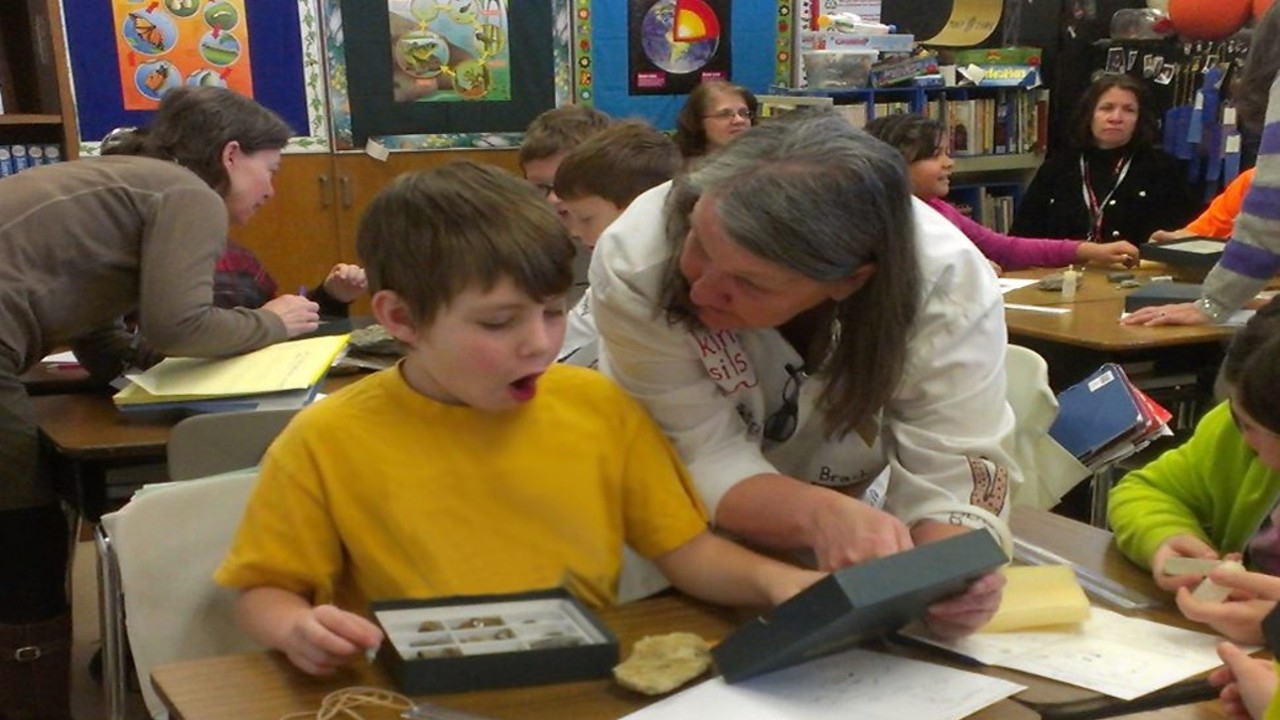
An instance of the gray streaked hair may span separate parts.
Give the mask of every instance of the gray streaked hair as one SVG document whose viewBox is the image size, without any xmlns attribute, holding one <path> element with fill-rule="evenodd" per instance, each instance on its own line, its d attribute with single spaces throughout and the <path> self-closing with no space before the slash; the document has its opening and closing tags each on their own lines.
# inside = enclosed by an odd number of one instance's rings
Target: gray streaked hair
<svg viewBox="0 0 1280 720">
<path fill-rule="evenodd" d="M 829 110 L 795 112 L 752 129 L 675 181 L 665 208 L 667 238 L 673 250 L 665 277 L 662 304 L 670 321 L 692 325 L 697 323 L 687 281 L 677 266 L 689 228 L 692 208 L 702 196 L 715 197 L 717 215 L 727 235 L 742 248 L 763 259 L 822 282 L 842 281 L 868 262 L 877 266 L 869 281 L 848 299 L 819 309 L 827 323 L 811 336 L 808 347 L 798 347 L 811 373 L 825 377 L 827 391 L 819 402 L 828 435 L 843 435 L 870 422 L 896 389 L 906 360 L 906 342 L 917 312 L 921 282 L 916 254 L 910 184 L 903 158 L 895 149 L 857 129 Z"/>
</svg>

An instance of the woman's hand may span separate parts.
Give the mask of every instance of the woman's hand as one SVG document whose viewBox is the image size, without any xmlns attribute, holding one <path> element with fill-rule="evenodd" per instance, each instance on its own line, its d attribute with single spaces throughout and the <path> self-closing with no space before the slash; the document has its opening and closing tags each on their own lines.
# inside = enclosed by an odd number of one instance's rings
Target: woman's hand
<svg viewBox="0 0 1280 720">
<path fill-rule="evenodd" d="M 926 626 L 933 634 L 945 639 L 962 637 L 973 633 L 987 623 L 999 608 L 1006 579 L 1000 572 L 992 572 L 975 581 L 962 593 L 930 605 L 923 619 Z"/>
<path fill-rule="evenodd" d="M 262 309 L 269 311 L 280 317 L 286 328 L 287 336 L 291 338 L 317 329 L 319 325 L 319 304 L 299 295 L 282 295 L 266 303 Z"/>
<path fill-rule="evenodd" d="M 1176 230 L 1157 230 L 1152 233 L 1148 241 L 1155 244 L 1167 243 L 1190 237 L 1194 237 L 1193 233 L 1185 229 L 1178 229 Z"/>
<path fill-rule="evenodd" d="M 866 503 L 836 492 L 830 492 L 828 498 L 813 514 L 810 527 L 810 543 L 820 570 L 828 571 L 897 553 L 912 548 L 914 544 L 907 526 L 899 519 Z"/>
<path fill-rule="evenodd" d="M 1159 306 L 1150 306 L 1138 309 L 1120 320 L 1121 325 L 1139 325 L 1151 327 L 1165 325 L 1201 325 L 1210 324 L 1213 320 L 1194 303 L 1184 303 Z"/>
<path fill-rule="evenodd" d="M 1133 267 L 1139 262 L 1139 249 L 1125 240 L 1106 243 L 1081 242 L 1077 248 L 1077 259 L 1086 262 L 1101 265 L 1122 265 L 1126 267 Z"/>
<path fill-rule="evenodd" d="M 1200 538 L 1190 534 L 1181 534 L 1170 537 L 1161 544 L 1153 555 L 1150 564 L 1154 581 L 1158 586 L 1167 591 L 1174 592 L 1180 587 L 1193 587 L 1200 582 L 1201 577 L 1194 574 L 1187 574 L 1174 576 L 1163 574 L 1164 564 L 1172 557 L 1181 557 L 1219 559 L 1218 551 Z"/>
<path fill-rule="evenodd" d="M 295 616 L 295 620 L 284 635 L 279 648 L 297 668 L 313 675 L 328 675 L 354 657 L 378 646 L 383 637 L 382 631 L 370 620 L 332 605 L 321 605 Z"/>
<path fill-rule="evenodd" d="M 1250 657 L 1233 644 L 1224 642 L 1218 645 L 1217 650 L 1225 665 L 1213 671 L 1208 679 L 1213 686 L 1221 688 L 1220 697 L 1227 716 L 1233 720 L 1262 720 L 1269 704 L 1277 689 L 1277 677 L 1272 661 Z"/>
<path fill-rule="evenodd" d="M 323 283 L 326 293 L 341 303 L 351 303 L 367 290 L 368 284 L 366 274 L 363 268 L 356 265 L 339 263 L 333 267 Z"/>
</svg>

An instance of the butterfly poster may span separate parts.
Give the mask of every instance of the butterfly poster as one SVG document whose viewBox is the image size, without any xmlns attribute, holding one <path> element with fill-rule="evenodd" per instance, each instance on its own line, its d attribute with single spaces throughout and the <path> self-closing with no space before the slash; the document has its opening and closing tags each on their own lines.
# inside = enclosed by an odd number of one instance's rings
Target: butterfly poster
<svg viewBox="0 0 1280 720">
<path fill-rule="evenodd" d="M 113 0 L 114 33 L 117 47 L 122 99 L 126 110 L 153 110 L 168 90 L 183 85 L 207 85 L 231 88 L 252 98 L 253 92 L 248 29 L 243 0 Z"/>
</svg>

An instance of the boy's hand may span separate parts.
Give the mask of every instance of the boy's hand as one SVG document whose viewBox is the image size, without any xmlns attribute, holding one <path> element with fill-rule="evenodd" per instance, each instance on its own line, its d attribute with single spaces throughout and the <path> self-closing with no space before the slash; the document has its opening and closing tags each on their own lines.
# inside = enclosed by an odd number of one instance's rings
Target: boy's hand
<svg viewBox="0 0 1280 720">
<path fill-rule="evenodd" d="M 1232 570 L 1214 569 L 1209 576 L 1216 584 L 1232 589 L 1231 595 L 1227 601 L 1219 603 L 1202 602 L 1195 599 L 1188 588 L 1179 588 L 1176 599 L 1179 608 L 1187 619 L 1207 624 L 1218 633 L 1235 642 L 1247 644 L 1260 644 L 1264 642 L 1261 630 L 1261 621 L 1275 607 L 1280 595 L 1280 578 L 1261 573 Z"/>
<path fill-rule="evenodd" d="M 1155 244 L 1167 243 L 1189 237 L 1194 237 L 1193 233 L 1185 229 L 1178 229 L 1176 230 L 1157 230 L 1152 233 L 1148 241 Z"/>
<path fill-rule="evenodd" d="M 272 312 L 281 318 L 286 328 L 287 336 L 291 338 L 317 329 L 319 325 L 319 305 L 304 297 L 297 295 L 283 295 L 273 299 L 265 304 L 262 309 Z"/>
<path fill-rule="evenodd" d="M 1180 587 L 1194 588 L 1201 580 L 1200 576 L 1192 574 L 1171 576 L 1163 573 L 1164 564 L 1172 557 L 1181 557 L 1219 559 L 1217 550 L 1200 538 L 1189 534 L 1181 534 L 1170 537 L 1161 544 L 1153 555 L 1150 564 L 1154 581 L 1162 589 L 1173 592 Z"/>
<path fill-rule="evenodd" d="M 368 284 L 366 274 L 363 268 L 356 265 L 339 263 L 333 267 L 324 282 L 324 288 L 327 293 L 336 300 L 343 303 L 351 303 L 367 290 Z"/>
<path fill-rule="evenodd" d="M 999 608 L 1006 579 L 1000 572 L 991 572 L 974 582 L 961 594 L 936 602 L 929 607 L 924 618 L 925 625 L 934 634 L 945 639 L 962 637 L 971 634 L 987 623 Z"/>
<path fill-rule="evenodd" d="M 365 618 L 332 605 L 321 605 L 299 614 L 283 638 L 280 648 L 293 664 L 305 672 L 315 675 L 329 675 L 353 657 L 379 645 L 383 637 L 382 631 L 373 623 Z"/>
<path fill-rule="evenodd" d="M 1251 657 L 1231 643 L 1219 643 L 1217 651 L 1226 666 L 1214 670 L 1209 676 L 1209 682 L 1216 687 L 1221 687 L 1220 696 L 1224 710 L 1231 720 L 1261 720 L 1277 688 L 1277 677 L 1271 661 Z"/>
</svg>

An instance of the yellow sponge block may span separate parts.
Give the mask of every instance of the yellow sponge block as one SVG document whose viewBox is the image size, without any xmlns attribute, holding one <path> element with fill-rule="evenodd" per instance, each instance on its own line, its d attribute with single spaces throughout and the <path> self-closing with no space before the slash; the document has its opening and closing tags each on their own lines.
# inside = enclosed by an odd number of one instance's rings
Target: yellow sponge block
<svg viewBox="0 0 1280 720">
<path fill-rule="evenodd" d="M 1077 623 L 1089 618 L 1089 602 L 1072 569 L 1061 565 L 1007 566 L 1001 570 L 1007 579 L 1000 608 L 988 624 L 982 627 L 978 632 L 1005 632 L 1045 626 Z"/>
</svg>

